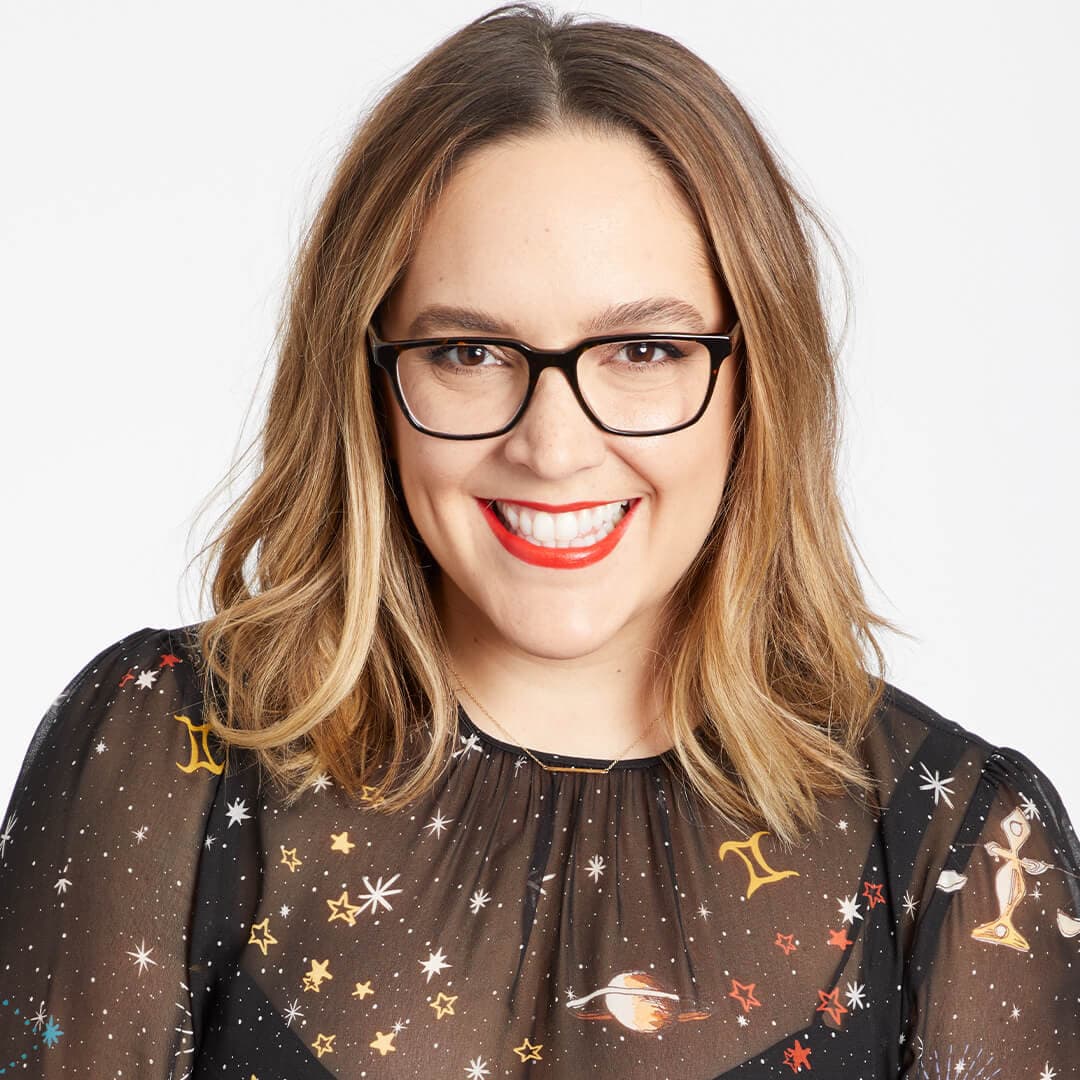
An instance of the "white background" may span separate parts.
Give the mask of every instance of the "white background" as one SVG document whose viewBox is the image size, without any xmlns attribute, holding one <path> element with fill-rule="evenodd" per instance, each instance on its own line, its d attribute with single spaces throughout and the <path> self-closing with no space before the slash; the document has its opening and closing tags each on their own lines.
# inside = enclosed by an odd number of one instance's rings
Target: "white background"
<svg viewBox="0 0 1080 1080">
<path fill-rule="evenodd" d="M 72 675 L 104 646 L 143 626 L 171 627 L 197 620 L 195 569 L 183 573 L 225 500 L 194 516 L 236 453 L 255 433 L 268 380 L 274 324 L 293 250 L 353 125 L 388 82 L 446 34 L 494 5 L 468 2 L 159 4 L 8 2 L 0 10 L 0 72 L 5 164 L 0 173 L 3 410 L 5 615 L 2 632 L 5 752 L 0 760 L 0 808 L 5 806 L 39 717 Z M 1076 673 L 1078 392 L 1077 52 L 1080 9 L 1072 2 L 993 3 L 731 2 L 604 2 L 559 5 L 663 30 L 695 49 L 730 82 L 841 238 L 855 285 L 855 322 L 844 356 L 846 427 L 841 467 L 845 500 L 869 573 L 862 573 L 872 603 L 918 638 L 885 637 L 891 681 L 990 741 L 1019 748 L 1042 767 L 1080 820 Z"/>
</svg>

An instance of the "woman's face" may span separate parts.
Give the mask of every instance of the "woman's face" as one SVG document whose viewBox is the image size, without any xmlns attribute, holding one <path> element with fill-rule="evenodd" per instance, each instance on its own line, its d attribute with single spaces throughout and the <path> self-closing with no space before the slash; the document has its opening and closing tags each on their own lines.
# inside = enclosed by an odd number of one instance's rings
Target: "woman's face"
<svg viewBox="0 0 1080 1080">
<path fill-rule="evenodd" d="M 737 407 L 736 364 L 729 356 L 721 366 L 709 406 L 697 424 L 671 434 L 643 437 L 616 436 L 600 430 L 585 416 L 562 372 L 546 369 L 517 427 L 500 437 L 454 442 L 414 430 L 394 402 L 389 407 L 391 443 L 411 519 L 441 569 L 436 606 L 442 618 L 487 646 L 552 659 L 566 659 L 649 644 L 659 608 L 706 540 L 727 476 L 733 418 Z M 541 348 L 568 348 L 589 335 L 629 332 L 726 333 L 734 319 L 710 270 L 696 222 L 675 187 L 638 142 L 578 133 L 557 133 L 510 141 L 478 150 L 457 169 L 425 225 L 406 273 L 384 305 L 379 328 L 387 340 L 490 332 Z M 524 561 L 503 546 L 478 499 L 556 504 L 639 500 L 615 547 L 604 558 L 569 570 Z M 585 327 L 609 306 L 673 298 L 697 312 L 622 319 L 601 330 Z M 418 315 L 433 305 L 478 309 L 500 325 L 489 332 L 464 324 L 415 325 Z"/>
</svg>

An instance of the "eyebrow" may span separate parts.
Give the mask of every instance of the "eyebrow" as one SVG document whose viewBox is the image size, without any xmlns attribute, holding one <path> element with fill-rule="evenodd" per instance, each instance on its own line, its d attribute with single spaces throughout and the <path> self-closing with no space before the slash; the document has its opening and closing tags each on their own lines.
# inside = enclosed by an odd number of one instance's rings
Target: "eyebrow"
<svg viewBox="0 0 1080 1080">
<path fill-rule="evenodd" d="M 585 336 L 597 336 L 622 325 L 628 328 L 661 321 L 686 325 L 689 333 L 706 333 L 707 325 L 701 314 L 692 304 L 674 297 L 658 297 L 610 305 L 594 315 L 580 327 Z M 462 331 L 477 333 L 491 333 L 512 337 L 516 336 L 512 327 L 486 312 L 478 309 L 453 305 L 435 304 L 423 308 L 414 318 L 407 331 L 408 339 L 422 338 L 444 332 Z"/>
</svg>

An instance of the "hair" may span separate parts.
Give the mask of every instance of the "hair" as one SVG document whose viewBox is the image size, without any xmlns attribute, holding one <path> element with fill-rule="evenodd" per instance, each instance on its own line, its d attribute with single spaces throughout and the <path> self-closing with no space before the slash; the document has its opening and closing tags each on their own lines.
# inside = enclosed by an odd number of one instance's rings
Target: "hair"
<svg viewBox="0 0 1080 1080">
<path fill-rule="evenodd" d="M 836 490 L 839 346 L 830 341 L 822 276 L 812 241 L 816 228 L 837 258 L 848 313 L 851 306 L 849 276 L 821 217 L 798 191 L 743 105 L 713 68 L 673 38 L 630 25 L 554 14 L 544 5 L 514 3 L 494 8 L 446 38 L 391 84 L 359 123 L 300 242 L 278 326 L 276 371 L 259 440 L 258 474 L 216 521 L 199 598 L 210 584 L 213 614 L 196 627 L 205 719 L 224 744 L 249 748 L 289 806 L 322 774 L 371 808 L 393 813 L 434 785 L 457 742 L 457 702 L 448 672 L 449 654 L 432 599 L 433 560 L 411 522 L 388 445 L 386 404 L 367 357 L 365 331 L 405 268 L 426 216 L 454 168 L 472 151 L 508 138 L 568 130 L 636 139 L 666 168 L 696 215 L 710 260 L 738 321 L 732 356 L 743 376 L 729 471 L 710 535 L 667 599 L 656 637 L 662 652 L 664 718 L 682 782 L 734 828 L 767 828 L 786 846 L 818 824 L 818 797 L 854 792 L 870 797 L 874 784 L 857 750 L 884 692 L 884 659 L 874 628 L 901 630 L 869 609 L 852 562 L 856 547 Z"/>
</svg>

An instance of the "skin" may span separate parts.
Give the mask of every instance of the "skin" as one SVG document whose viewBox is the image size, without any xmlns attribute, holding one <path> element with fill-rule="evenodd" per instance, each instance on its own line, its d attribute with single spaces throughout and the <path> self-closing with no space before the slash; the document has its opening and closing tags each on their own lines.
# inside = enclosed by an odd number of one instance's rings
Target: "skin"
<svg viewBox="0 0 1080 1080">
<path fill-rule="evenodd" d="M 651 660 L 660 606 L 707 538 L 728 474 L 732 426 L 741 391 L 737 366 L 730 356 L 722 364 L 710 405 L 698 423 L 669 435 L 634 438 L 604 433 L 586 418 L 561 372 L 545 370 L 525 414 L 511 432 L 497 438 L 455 442 L 418 433 L 392 402 L 390 439 L 409 513 L 441 569 L 434 598 L 457 671 L 469 689 L 506 730 L 499 730 L 464 692 L 458 696 L 475 725 L 496 738 L 549 752 L 606 759 L 657 754 L 671 746 L 658 717 L 660 706 Z M 385 302 L 380 327 L 387 340 L 408 339 L 415 314 L 432 303 L 477 307 L 506 323 L 503 333 L 540 348 L 567 348 L 590 334 L 583 328 L 592 315 L 612 304 L 666 296 L 688 301 L 703 315 L 703 326 L 672 318 L 614 325 L 607 332 L 728 332 L 735 319 L 709 266 L 697 223 L 677 188 L 638 141 L 567 130 L 502 142 L 473 153 L 457 170 L 425 224 L 408 270 Z M 627 534 L 608 557 L 586 568 L 559 570 L 528 565 L 503 550 L 475 504 L 476 495 L 560 504 L 642 498 Z M 466 333 L 462 325 L 440 333 Z"/>
</svg>

